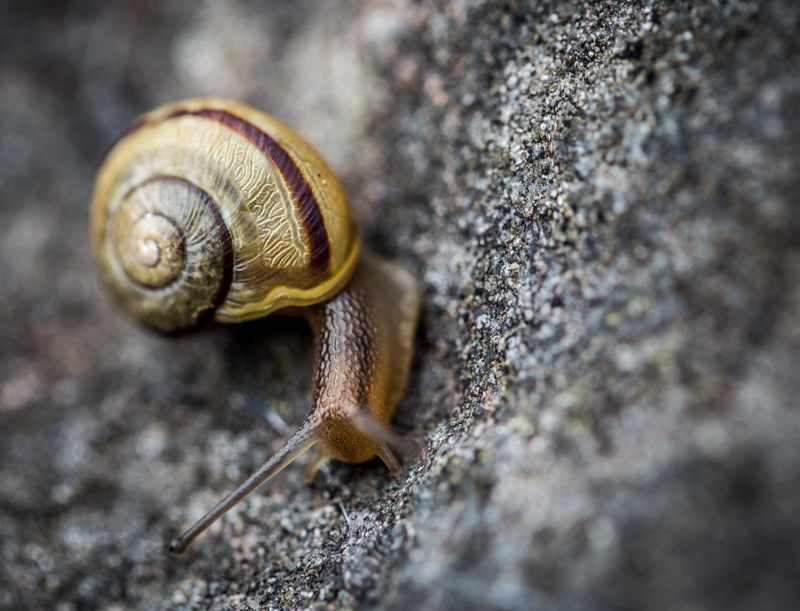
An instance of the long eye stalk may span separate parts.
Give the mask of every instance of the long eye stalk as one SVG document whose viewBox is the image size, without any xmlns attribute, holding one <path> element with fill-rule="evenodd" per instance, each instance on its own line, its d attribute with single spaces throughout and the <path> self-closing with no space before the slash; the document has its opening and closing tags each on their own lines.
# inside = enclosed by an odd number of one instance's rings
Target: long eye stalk
<svg viewBox="0 0 800 611">
<path fill-rule="evenodd" d="M 319 437 L 314 427 L 307 422 L 303 425 L 278 452 L 263 465 L 235 490 L 226 497 L 181 536 L 173 540 L 170 545 L 170 552 L 177 557 L 183 556 L 191 542 L 206 530 L 215 522 L 258 488 L 288 465 L 318 441 Z"/>
</svg>

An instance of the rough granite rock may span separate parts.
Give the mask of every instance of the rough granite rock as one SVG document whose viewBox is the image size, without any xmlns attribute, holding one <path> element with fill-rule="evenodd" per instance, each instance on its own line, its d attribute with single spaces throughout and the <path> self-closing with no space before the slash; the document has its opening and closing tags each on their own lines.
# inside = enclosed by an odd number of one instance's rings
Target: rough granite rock
<svg viewBox="0 0 800 611">
<path fill-rule="evenodd" d="M 92 2 L 38 0 L 0 5 L 0 609 L 234 609 L 754 610 L 792 608 L 800 597 L 800 7 L 793 1 L 445 1 L 375 0 Z M 87 244 L 86 212 L 93 174 L 105 148 L 135 115 L 167 101 L 199 93 L 237 97 L 286 119 L 318 146 L 343 176 L 370 248 L 402 261 L 424 282 L 425 309 L 410 386 L 396 419 L 396 430 L 423 443 L 427 453 L 396 479 L 377 461 L 356 466 L 331 463 L 309 487 L 300 481 L 302 459 L 215 526 L 180 560 L 167 554 L 167 543 L 277 449 L 308 412 L 312 339 L 302 324 L 272 319 L 171 341 L 143 331 L 117 309 L 96 279 Z"/>
</svg>

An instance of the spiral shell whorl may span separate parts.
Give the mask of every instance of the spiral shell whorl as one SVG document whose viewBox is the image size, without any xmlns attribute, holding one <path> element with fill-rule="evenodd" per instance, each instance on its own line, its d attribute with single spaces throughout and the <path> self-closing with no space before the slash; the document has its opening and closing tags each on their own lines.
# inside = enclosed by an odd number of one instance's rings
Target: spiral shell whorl
<svg viewBox="0 0 800 611">
<path fill-rule="evenodd" d="M 161 288 L 172 283 L 180 276 L 185 260 L 185 239 L 180 229 L 175 225 L 174 221 L 163 215 L 148 212 L 126 227 L 125 235 L 120 236 L 117 245 L 118 253 L 123 266 L 131 279 L 149 288 Z"/>
<path fill-rule="evenodd" d="M 156 177 L 130 190 L 118 205 L 108 210 L 106 239 L 100 243 L 101 255 L 107 266 L 107 280 L 118 297 L 137 317 L 150 326 L 166 332 L 175 332 L 199 325 L 224 300 L 231 283 L 233 261 L 230 235 L 214 203 L 206 193 L 185 180 L 169 177 Z"/>
</svg>

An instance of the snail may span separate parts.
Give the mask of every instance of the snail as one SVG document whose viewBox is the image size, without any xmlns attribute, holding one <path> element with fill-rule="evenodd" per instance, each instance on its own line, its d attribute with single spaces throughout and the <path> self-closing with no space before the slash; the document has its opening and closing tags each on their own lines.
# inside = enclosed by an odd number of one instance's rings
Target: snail
<svg viewBox="0 0 800 611">
<path fill-rule="evenodd" d="M 293 437 L 267 462 L 180 537 L 172 541 L 169 551 L 180 557 L 194 539 L 230 509 L 312 446 L 317 448 L 304 474 L 308 482 L 322 463 L 330 457 L 355 464 L 379 456 L 395 476 L 403 471 L 388 445 L 404 443 L 388 428 L 396 407 L 405 391 L 420 307 L 420 291 L 414 278 L 401 265 L 361 253 L 361 241 L 342 185 L 320 155 L 299 135 L 275 118 L 241 103 L 213 98 L 194 98 L 162 106 L 135 121 L 105 156 L 95 182 L 90 215 L 92 249 L 103 279 L 121 305 L 147 326 L 170 335 L 215 323 L 237 323 L 279 312 L 306 317 L 314 335 L 315 359 L 310 413 Z"/>
</svg>

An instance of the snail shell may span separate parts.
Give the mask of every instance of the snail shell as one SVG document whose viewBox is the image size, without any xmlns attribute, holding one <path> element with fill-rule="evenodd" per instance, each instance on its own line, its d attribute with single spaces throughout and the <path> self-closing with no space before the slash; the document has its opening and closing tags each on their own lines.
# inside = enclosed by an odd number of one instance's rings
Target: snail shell
<svg viewBox="0 0 800 611">
<path fill-rule="evenodd" d="M 92 245 L 105 280 L 124 307 L 147 325 L 164 332 L 176 332 L 194 328 L 212 319 L 221 322 L 239 322 L 258 318 L 288 306 L 305 306 L 328 299 L 340 291 L 355 271 L 361 243 L 342 185 L 320 155 L 296 133 L 276 119 L 238 102 L 202 98 L 169 104 L 143 116 L 108 154 L 96 180 L 91 216 Z"/>
<path fill-rule="evenodd" d="M 222 515 L 313 445 L 317 449 L 305 473 L 308 480 L 328 457 L 358 463 L 378 455 L 395 475 L 403 471 L 388 446 L 410 447 L 387 428 L 407 385 L 421 296 L 414 278 L 398 264 L 360 254 L 360 238 L 341 184 L 319 154 L 295 132 L 272 117 L 241 103 L 209 98 L 197 98 L 164 106 L 138 119 L 108 153 L 97 176 L 90 214 L 92 246 L 103 277 L 120 304 L 148 326 L 167 333 L 178 333 L 211 322 L 243 322 L 289 307 L 305 315 L 314 333 L 316 352 L 311 411 L 301 427 L 273 457 L 169 547 L 180 557 L 192 541 Z"/>
</svg>

